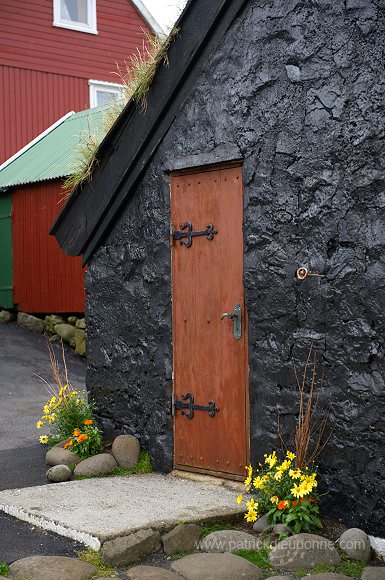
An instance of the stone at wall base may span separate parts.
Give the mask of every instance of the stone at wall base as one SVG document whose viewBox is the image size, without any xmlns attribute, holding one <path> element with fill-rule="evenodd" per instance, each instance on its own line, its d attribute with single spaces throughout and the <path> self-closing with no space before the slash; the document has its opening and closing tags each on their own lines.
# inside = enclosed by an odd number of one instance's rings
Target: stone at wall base
<svg viewBox="0 0 385 580">
<path fill-rule="evenodd" d="M 19 325 L 27 330 L 40 333 L 44 333 L 44 321 L 41 319 L 23 312 L 19 312 L 17 316 L 17 321 L 18 325 Z"/>
</svg>

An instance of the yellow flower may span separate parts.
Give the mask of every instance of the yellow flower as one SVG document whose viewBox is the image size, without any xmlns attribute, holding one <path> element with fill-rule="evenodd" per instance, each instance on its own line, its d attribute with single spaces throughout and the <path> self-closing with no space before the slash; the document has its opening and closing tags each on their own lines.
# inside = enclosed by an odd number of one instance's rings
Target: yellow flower
<svg viewBox="0 0 385 580">
<path fill-rule="evenodd" d="M 272 496 L 270 499 L 271 503 L 275 504 L 276 505 L 278 504 L 279 500 L 278 496 Z"/>
<path fill-rule="evenodd" d="M 282 478 L 283 472 L 281 471 L 277 471 L 274 476 L 274 478 L 276 481 L 280 481 Z"/>
<path fill-rule="evenodd" d="M 44 423 L 42 423 L 44 422 L 40 420 L 36 422 L 36 425 L 37 429 L 41 429 Z"/>
<path fill-rule="evenodd" d="M 296 455 L 293 453 L 289 451 L 287 451 L 286 456 L 289 460 L 293 461 L 295 459 Z"/>
<path fill-rule="evenodd" d="M 290 468 L 291 462 L 290 460 L 284 460 L 281 465 L 276 467 L 277 470 L 283 472 L 287 471 Z"/>
<path fill-rule="evenodd" d="M 299 469 L 294 469 L 296 470 L 290 469 L 289 472 L 289 476 L 293 479 L 299 479 L 301 476 L 301 470 Z"/>
<path fill-rule="evenodd" d="M 239 505 L 243 500 L 243 497 L 241 493 L 237 498 L 237 500 L 236 500 Z"/>
<path fill-rule="evenodd" d="M 307 495 L 311 492 L 312 488 L 313 487 L 311 483 L 304 481 L 299 484 L 301 485 L 296 485 L 291 489 L 291 493 L 297 498 L 301 498 Z"/>
<path fill-rule="evenodd" d="M 48 436 L 44 435 L 43 435 L 39 437 L 39 442 L 43 444 L 49 443 L 48 442 Z"/>
<path fill-rule="evenodd" d="M 252 481 L 252 477 L 250 476 L 249 476 L 245 479 L 244 484 L 246 488 L 249 488 L 250 486 Z"/>
<path fill-rule="evenodd" d="M 265 486 L 264 487 L 263 479 L 260 477 L 258 476 L 254 479 L 253 484 L 256 489 L 258 489 L 263 490 Z"/>
<path fill-rule="evenodd" d="M 273 453 L 270 455 L 264 455 L 265 459 L 265 463 L 269 465 L 270 468 L 274 467 L 276 465 L 277 461 L 276 453 L 274 450 Z"/>
<path fill-rule="evenodd" d="M 251 523 L 256 521 L 257 519 L 257 512 L 253 509 L 252 509 L 247 512 L 246 513 L 244 517 L 245 517 L 246 521 Z"/>
<path fill-rule="evenodd" d="M 246 503 L 246 506 L 249 511 L 253 510 L 257 510 L 258 506 L 258 502 L 257 504 L 253 498 L 251 500 Z"/>
<path fill-rule="evenodd" d="M 46 415 L 49 414 L 50 410 L 50 406 L 48 404 L 44 406 L 43 409 L 43 410 Z"/>
</svg>

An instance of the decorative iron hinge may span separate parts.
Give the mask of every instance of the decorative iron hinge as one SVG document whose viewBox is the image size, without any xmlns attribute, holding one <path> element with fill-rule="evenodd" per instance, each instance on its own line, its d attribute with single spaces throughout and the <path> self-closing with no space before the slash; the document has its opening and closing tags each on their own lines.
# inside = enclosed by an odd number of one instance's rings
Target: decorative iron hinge
<svg viewBox="0 0 385 580">
<path fill-rule="evenodd" d="M 188 393 L 184 395 L 183 394 L 181 400 L 175 399 L 175 395 L 172 395 L 172 415 L 175 416 L 175 411 L 180 410 L 184 416 L 188 419 L 192 419 L 196 410 L 208 411 L 209 416 L 214 417 L 216 412 L 220 411 L 213 401 L 209 401 L 207 406 L 200 405 L 194 404 L 194 396 L 190 393 Z M 188 408 L 188 412 L 184 411 Z"/>
<path fill-rule="evenodd" d="M 213 240 L 214 236 L 219 232 L 213 228 L 212 224 L 207 224 L 206 230 L 202 231 L 193 231 L 192 222 L 188 221 L 180 226 L 180 230 L 172 231 L 172 240 L 179 240 L 180 245 L 184 245 L 186 248 L 191 247 L 192 243 L 192 238 L 199 236 L 206 236 L 208 240 Z M 182 241 L 185 237 L 188 241 Z"/>
</svg>

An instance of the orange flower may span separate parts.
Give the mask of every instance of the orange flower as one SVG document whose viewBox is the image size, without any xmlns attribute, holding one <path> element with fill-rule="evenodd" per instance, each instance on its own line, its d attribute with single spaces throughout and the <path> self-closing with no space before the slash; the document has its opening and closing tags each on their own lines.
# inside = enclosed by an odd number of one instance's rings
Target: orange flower
<svg viewBox="0 0 385 580">
<path fill-rule="evenodd" d="M 93 421 L 88 419 L 83 423 L 87 426 L 92 425 L 93 423 Z"/>
<path fill-rule="evenodd" d="M 292 506 L 296 507 L 298 505 L 298 501 L 295 500 L 292 502 Z"/>
<path fill-rule="evenodd" d="M 64 444 L 64 449 L 68 449 L 66 448 L 73 446 L 73 441 L 71 438 L 71 440 Z"/>
<path fill-rule="evenodd" d="M 285 500 L 283 500 L 279 502 L 277 506 L 279 510 L 282 510 L 286 508 L 287 506 L 288 508 L 288 502 Z"/>
<path fill-rule="evenodd" d="M 73 433 L 73 434 L 75 437 L 79 437 L 80 433 L 79 429 L 75 429 Z"/>
<path fill-rule="evenodd" d="M 88 439 L 88 436 L 85 434 L 81 434 L 77 439 L 78 443 L 82 443 L 80 442 L 84 441 Z"/>
</svg>

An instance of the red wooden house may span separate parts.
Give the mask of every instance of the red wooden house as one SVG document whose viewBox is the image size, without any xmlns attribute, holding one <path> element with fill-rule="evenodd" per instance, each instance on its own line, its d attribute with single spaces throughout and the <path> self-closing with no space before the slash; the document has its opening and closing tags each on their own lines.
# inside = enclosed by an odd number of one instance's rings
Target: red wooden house
<svg viewBox="0 0 385 580">
<path fill-rule="evenodd" d="M 6 160 L 69 111 L 77 111 L 104 104 L 119 88 L 119 78 L 116 74 L 117 64 L 122 68 L 129 57 L 142 43 L 145 31 L 159 31 L 156 23 L 140 0 L 33 0 L 2 0 L 0 24 L 0 164 Z"/>
<path fill-rule="evenodd" d="M 84 272 L 79 258 L 70 258 L 64 254 L 57 243 L 48 234 L 52 222 L 65 203 L 65 193 L 63 189 L 63 181 L 73 170 L 77 159 L 79 140 L 87 132 L 102 134 L 103 111 L 108 105 L 77 113 L 71 112 L 67 114 L 0 167 L 0 213 L 5 210 L 5 202 L 9 200 L 9 210 L 12 215 L 12 228 L 5 229 L 4 219 L 0 221 L 0 306 L 10 308 L 15 305 L 19 310 L 34 313 L 80 313 L 84 311 Z M 8 291 L 4 288 L 7 284 L 3 276 L 8 273 Z M 8 241 L 4 235 L 8 232 Z"/>
<path fill-rule="evenodd" d="M 0 165 L 7 160 L 7 166 L 17 159 L 19 169 L 21 159 L 25 159 L 21 150 L 40 134 L 70 111 L 80 111 L 107 103 L 120 92 L 119 78 L 116 73 L 118 65 L 123 70 L 130 55 L 142 46 L 145 32 L 161 32 L 157 24 L 140 0 L 37 0 L 30 2 L 23 0 L 2 0 L 0 26 Z M 80 261 L 63 256 L 48 237 L 49 227 L 59 210 L 58 199 L 64 197 L 61 189 L 62 181 L 54 170 L 54 181 L 32 180 L 34 184 L 27 189 L 24 184 L 32 182 L 28 179 L 19 189 L 4 187 L 0 193 L 0 307 L 10 308 L 15 304 L 30 312 L 59 312 L 82 311 L 84 302 L 83 277 Z M 30 259 L 33 254 L 35 262 L 34 274 L 40 273 L 32 286 Z M 49 262 L 52 279 L 49 283 L 43 273 Z M 73 279 L 72 292 L 62 284 L 64 279 Z M 36 300 L 36 287 L 40 278 L 39 300 Z M 27 226 L 26 218 L 30 219 L 30 230 Z M 26 173 L 30 172 L 31 167 L 25 167 Z M 34 214 L 34 227 L 31 219 Z"/>
</svg>

